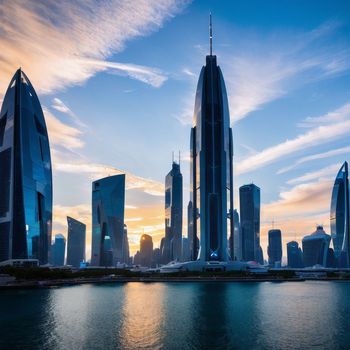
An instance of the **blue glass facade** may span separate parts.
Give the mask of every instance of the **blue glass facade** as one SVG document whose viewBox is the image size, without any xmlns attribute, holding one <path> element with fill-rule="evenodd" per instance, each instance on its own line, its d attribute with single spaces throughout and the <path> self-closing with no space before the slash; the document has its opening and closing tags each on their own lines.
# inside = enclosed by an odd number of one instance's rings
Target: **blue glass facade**
<svg viewBox="0 0 350 350">
<path fill-rule="evenodd" d="M 37 258 L 42 265 L 48 263 L 51 240 L 52 212 L 52 174 L 49 141 L 43 112 L 37 95 L 27 76 L 19 69 L 12 79 L 5 95 L 0 114 L 0 249 L 0 261 L 9 259 L 24 258 Z"/>
<path fill-rule="evenodd" d="M 52 256 L 52 261 L 53 265 L 58 266 L 64 266 L 65 256 L 66 241 L 65 237 L 61 234 L 57 234 L 56 236 L 55 234 L 55 240 L 53 245 L 52 246 L 52 250 L 51 252 Z"/>
<path fill-rule="evenodd" d="M 67 252 L 67 264 L 75 267 L 79 267 L 81 262 L 85 261 L 86 225 L 75 219 L 67 216 L 68 231 Z"/>
<path fill-rule="evenodd" d="M 268 256 L 269 264 L 273 266 L 275 265 L 275 263 L 281 262 L 282 258 L 282 243 L 281 230 L 277 229 L 273 229 L 268 231 Z"/>
<path fill-rule="evenodd" d="M 297 241 L 292 241 L 287 243 L 287 253 L 288 267 L 293 268 L 299 268 L 303 267 L 302 256 L 302 252 Z"/>
<path fill-rule="evenodd" d="M 242 242 L 242 259 L 245 261 L 256 261 L 260 263 L 263 263 L 262 251 L 260 247 L 260 188 L 253 184 L 240 186 L 239 192 L 240 196 L 240 219 Z"/>
<path fill-rule="evenodd" d="M 195 258 L 205 261 L 215 260 L 228 261 L 228 231 L 232 236 L 233 226 L 233 170 L 232 166 L 233 148 L 233 142 L 226 89 L 222 73 L 215 55 L 209 54 L 206 58 L 206 64 L 201 71 L 198 82 L 195 101 L 193 125 L 191 132 L 191 184 L 190 199 L 192 207 L 193 236 L 192 249 Z M 197 255 L 198 238 L 200 247 Z"/>
<path fill-rule="evenodd" d="M 349 259 L 348 255 L 350 242 L 349 239 L 349 229 L 350 231 L 349 222 L 349 195 L 348 172 L 348 163 L 344 162 L 337 175 L 335 181 L 333 188 L 331 201 L 330 218 L 331 235 L 334 248 L 334 254 L 339 266 L 341 267 L 345 267 L 349 266 Z"/>
<path fill-rule="evenodd" d="M 304 237 L 302 241 L 303 251 L 303 262 L 305 267 L 311 267 L 316 265 L 320 265 L 326 267 L 327 265 L 327 261 L 329 246 L 331 238 L 330 235 L 326 234 L 322 226 L 318 226 L 315 232 L 310 235 Z"/>
<path fill-rule="evenodd" d="M 104 178 L 93 182 L 92 187 L 92 248 L 91 265 L 96 266 L 107 266 L 125 262 L 125 236 L 126 232 L 124 226 L 125 192 L 125 175 L 123 174 Z"/>
<path fill-rule="evenodd" d="M 239 214 L 237 210 L 235 208 L 233 215 L 233 222 L 234 224 L 233 229 L 234 227 L 233 234 L 233 247 L 231 242 L 231 252 L 233 252 L 233 254 L 231 253 L 233 260 L 241 260 L 242 258 L 242 240 L 240 222 Z"/>
<path fill-rule="evenodd" d="M 171 171 L 166 175 L 165 182 L 165 238 L 162 247 L 162 259 L 165 264 L 173 260 L 181 261 L 182 251 L 182 232 L 183 210 L 183 180 L 179 164 L 173 162 Z"/>
</svg>

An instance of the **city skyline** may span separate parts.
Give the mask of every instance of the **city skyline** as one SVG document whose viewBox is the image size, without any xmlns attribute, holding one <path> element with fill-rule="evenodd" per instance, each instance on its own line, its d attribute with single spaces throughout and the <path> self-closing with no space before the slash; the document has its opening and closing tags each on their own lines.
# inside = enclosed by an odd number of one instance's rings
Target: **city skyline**
<svg viewBox="0 0 350 350">
<path fill-rule="evenodd" d="M 43 4 L 27 2 L 20 10 L 17 2 L 3 4 L 13 23 L 4 18 L 1 25 L 5 33 L 1 38 L 2 47 L 16 49 L 10 59 L 1 60 L 0 94 L 4 94 L 14 71 L 21 65 L 38 92 L 47 122 L 52 151 L 54 183 L 53 235 L 67 232 L 66 216 L 72 216 L 87 225 L 87 247 L 91 247 L 91 217 L 90 188 L 93 180 L 118 173 L 115 168 L 126 173 L 126 211 L 125 216 L 132 254 L 136 252 L 143 230 L 153 237 L 155 248 L 164 234 L 164 176 L 167 172 L 172 150 L 180 148 L 183 154 L 184 198 L 183 208 L 187 208 L 189 183 L 189 132 L 194 106 L 195 85 L 205 56 L 209 52 L 208 37 L 208 12 L 213 11 L 214 33 L 214 47 L 226 80 L 233 123 L 235 158 L 235 208 L 238 208 L 238 187 L 253 182 L 261 188 L 261 243 L 266 258 L 267 233 L 272 221 L 282 230 L 283 252 L 286 257 L 286 242 L 296 240 L 300 243 L 303 236 L 312 231 L 316 223 L 321 223 L 329 234 L 329 209 L 334 176 L 350 152 L 346 144 L 349 133 L 350 98 L 347 86 L 349 81 L 349 25 L 344 14 L 350 9 L 346 2 L 338 2 L 339 6 L 333 8 L 330 1 L 319 4 L 311 22 L 307 15 L 315 8 L 310 4 L 286 4 L 285 9 L 273 1 L 263 6 L 254 1 L 255 10 L 240 2 L 218 6 L 213 2 L 196 2 L 179 5 L 161 3 L 152 5 L 141 2 L 131 5 L 137 13 L 137 20 L 128 23 L 137 35 L 125 30 L 126 15 L 114 4 L 115 9 L 100 7 L 92 21 L 106 20 L 100 30 L 94 33 L 94 42 L 88 41 L 84 12 L 79 19 L 72 17 L 80 5 L 71 5 L 71 15 L 57 17 L 51 12 L 48 20 L 40 21 L 52 3 Z M 82 26 L 80 42 L 59 35 L 58 27 L 78 33 L 78 24 Z M 19 35 L 9 36 L 13 24 L 25 18 L 22 27 L 27 43 Z M 45 30 L 52 34 L 53 42 L 50 46 L 40 40 L 40 33 Z M 42 48 L 46 50 L 46 63 L 37 57 Z M 62 57 L 57 50 L 62 45 L 68 49 Z M 274 6 L 281 12 L 278 20 L 273 15 Z M 168 40 L 176 36 L 178 40 L 170 45 Z M 36 45 L 29 55 L 28 50 L 31 43 Z M 107 33 L 112 33 L 106 40 L 100 39 Z M 187 236 L 185 220 L 182 235 Z M 303 13 L 296 21 L 292 15 Z"/>
</svg>

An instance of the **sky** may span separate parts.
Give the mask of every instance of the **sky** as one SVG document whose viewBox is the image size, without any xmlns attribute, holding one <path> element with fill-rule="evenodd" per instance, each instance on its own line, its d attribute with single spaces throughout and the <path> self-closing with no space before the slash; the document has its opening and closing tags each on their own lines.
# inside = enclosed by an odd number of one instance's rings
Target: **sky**
<svg viewBox="0 0 350 350">
<path fill-rule="evenodd" d="M 53 170 L 54 192 L 53 233 L 67 234 L 66 216 L 69 215 L 87 224 L 87 257 L 91 250 L 91 182 L 99 178 L 120 173 L 126 173 L 126 221 L 131 252 L 135 253 L 139 246 L 140 235 L 144 232 L 152 235 L 155 248 L 164 234 L 164 179 L 171 166 L 173 152 L 181 151 L 181 168 L 184 180 L 184 212 L 183 235 L 187 236 L 187 205 L 189 198 L 189 147 L 195 92 L 198 76 L 209 50 L 208 29 L 209 12 L 213 15 L 213 51 L 223 72 L 227 88 L 234 139 L 235 205 L 239 209 L 238 189 L 241 185 L 253 182 L 261 188 L 261 244 L 266 258 L 267 232 L 273 226 L 282 230 L 284 256 L 288 240 L 298 240 L 314 231 L 317 224 L 322 224 L 329 234 L 329 215 L 332 186 L 337 172 L 343 162 L 350 159 L 350 1 L 287 1 L 283 0 L 189 1 L 157 0 L 119 1 L 38 1 L 0 0 L 0 102 L 17 67 L 22 67 L 38 93 L 44 112 L 49 133 Z"/>
</svg>

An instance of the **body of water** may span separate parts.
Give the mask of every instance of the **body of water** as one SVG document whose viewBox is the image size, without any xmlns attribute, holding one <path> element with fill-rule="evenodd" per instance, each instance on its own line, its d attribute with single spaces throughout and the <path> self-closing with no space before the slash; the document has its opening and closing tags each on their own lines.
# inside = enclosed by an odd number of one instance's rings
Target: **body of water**
<svg viewBox="0 0 350 350">
<path fill-rule="evenodd" d="M 0 349 L 182 349 L 350 349 L 350 282 L 311 282 L 268 283 L 134 283 L 99 285 L 85 285 L 48 289 L 29 289 L 0 291 Z"/>
</svg>

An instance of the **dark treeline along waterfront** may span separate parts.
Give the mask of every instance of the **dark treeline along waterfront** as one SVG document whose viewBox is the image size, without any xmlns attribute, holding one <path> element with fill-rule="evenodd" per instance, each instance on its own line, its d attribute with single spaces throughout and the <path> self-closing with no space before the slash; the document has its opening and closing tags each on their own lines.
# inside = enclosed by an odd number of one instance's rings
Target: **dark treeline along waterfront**
<svg viewBox="0 0 350 350">
<path fill-rule="evenodd" d="M 350 310 L 350 284 L 345 282 L 325 282 L 310 281 L 301 283 L 170 283 L 134 283 L 78 286 L 61 288 L 4 290 L 0 292 L 0 348 L 13 349 L 142 349 L 347 349 L 350 342 L 350 321 L 348 317 Z"/>
</svg>

